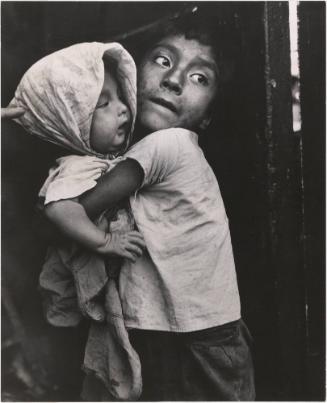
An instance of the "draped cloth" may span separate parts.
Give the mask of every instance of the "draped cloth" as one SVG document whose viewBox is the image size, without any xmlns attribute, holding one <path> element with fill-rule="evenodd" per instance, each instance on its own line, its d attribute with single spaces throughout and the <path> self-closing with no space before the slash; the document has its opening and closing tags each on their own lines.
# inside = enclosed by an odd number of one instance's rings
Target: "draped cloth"
<svg viewBox="0 0 327 403">
<path fill-rule="evenodd" d="M 109 71 L 114 69 L 125 100 L 130 110 L 132 118 L 132 128 L 127 138 L 124 151 L 127 149 L 135 121 L 136 111 L 136 69 L 134 61 L 128 52 L 118 43 L 103 43 L 93 42 L 73 45 L 44 57 L 33 65 L 23 76 L 16 90 L 15 95 L 9 106 L 18 106 L 25 109 L 25 114 L 15 120 L 29 132 L 43 139 L 82 154 L 104 157 L 90 148 L 90 131 L 93 114 L 101 92 L 104 81 L 104 63 Z"/>
<path fill-rule="evenodd" d="M 138 400 L 142 390 L 141 364 L 138 355 L 131 345 L 125 325 L 120 298 L 117 285 L 120 267 L 120 258 L 106 261 L 99 255 L 78 247 L 74 244 L 59 248 L 54 247 L 50 249 L 40 277 L 40 288 L 44 298 L 45 315 L 49 323 L 56 326 L 65 327 L 78 325 L 84 316 L 92 317 L 85 353 L 83 368 L 86 374 L 83 387 L 82 396 L 84 400 L 93 401 L 117 401 Z M 123 232 L 130 230 L 134 227 L 134 221 L 128 208 L 102 215 L 98 221 L 102 228 L 108 226 L 110 231 Z M 91 302 L 87 312 L 80 308 Z M 100 313 L 104 315 L 104 321 L 95 318 Z"/>
</svg>

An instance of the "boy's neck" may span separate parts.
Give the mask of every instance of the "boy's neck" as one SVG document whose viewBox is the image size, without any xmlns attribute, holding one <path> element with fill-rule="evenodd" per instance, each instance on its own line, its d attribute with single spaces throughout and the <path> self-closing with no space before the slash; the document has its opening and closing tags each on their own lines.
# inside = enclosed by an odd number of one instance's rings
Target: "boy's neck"
<svg viewBox="0 0 327 403">
<path fill-rule="evenodd" d="M 142 139 L 147 135 L 151 133 L 152 132 L 148 129 L 146 129 L 142 126 L 136 122 L 133 135 L 132 141 L 131 145 L 141 140 Z"/>
</svg>

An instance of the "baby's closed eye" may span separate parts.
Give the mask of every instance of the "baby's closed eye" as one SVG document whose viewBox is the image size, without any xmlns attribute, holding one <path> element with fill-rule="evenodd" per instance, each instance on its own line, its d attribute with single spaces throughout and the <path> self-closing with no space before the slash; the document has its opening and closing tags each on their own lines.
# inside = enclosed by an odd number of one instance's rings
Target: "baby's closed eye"
<svg viewBox="0 0 327 403">
<path fill-rule="evenodd" d="M 109 104 L 109 100 L 105 100 L 107 101 L 102 101 L 97 104 L 96 109 L 102 108 L 108 106 Z"/>
</svg>

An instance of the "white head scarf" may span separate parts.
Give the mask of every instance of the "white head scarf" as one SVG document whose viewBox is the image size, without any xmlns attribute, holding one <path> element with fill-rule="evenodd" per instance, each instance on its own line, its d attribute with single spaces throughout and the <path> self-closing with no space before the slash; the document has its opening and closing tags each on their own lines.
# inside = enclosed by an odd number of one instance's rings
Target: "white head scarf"
<svg viewBox="0 0 327 403">
<path fill-rule="evenodd" d="M 125 143 L 122 152 L 126 150 L 130 142 L 136 115 L 136 69 L 134 61 L 128 52 L 119 43 L 110 43 L 106 44 L 94 42 L 77 44 L 58 51 L 43 58 L 36 63 L 26 72 L 16 90 L 14 99 L 10 102 L 10 106 L 19 106 L 27 110 L 23 116 L 15 120 L 29 132 L 45 140 L 83 154 L 109 158 L 113 156 L 99 154 L 90 147 L 90 130 L 94 111 L 104 83 L 104 60 L 113 61 L 116 66 L 116 77 L 120 84 L 125 101 L 129 107 L 132 118 L 132 126 Z"/>
</svg>

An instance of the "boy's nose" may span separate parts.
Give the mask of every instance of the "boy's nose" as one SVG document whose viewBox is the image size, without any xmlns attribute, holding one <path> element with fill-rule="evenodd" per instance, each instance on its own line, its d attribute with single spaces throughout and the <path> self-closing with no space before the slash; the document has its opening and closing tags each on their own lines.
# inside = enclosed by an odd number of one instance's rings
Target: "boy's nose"
<svg viewBox="0 0 327 403">
<path fill-rule="evenodd" d="M 177 95 L 179 95 L 182 93 L 183 83 L 183 78 L 181 73 L 176 70 L 175 71 L 171 71 L 166 74 L 162 81 L 161 86 L 164 88 L 169 90 L 173 92 Z"/>
</svg>

